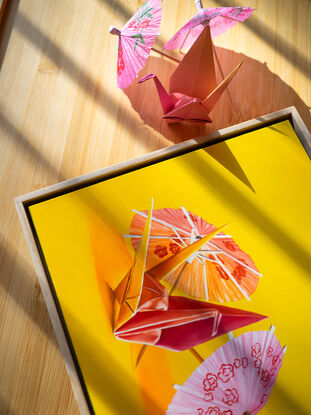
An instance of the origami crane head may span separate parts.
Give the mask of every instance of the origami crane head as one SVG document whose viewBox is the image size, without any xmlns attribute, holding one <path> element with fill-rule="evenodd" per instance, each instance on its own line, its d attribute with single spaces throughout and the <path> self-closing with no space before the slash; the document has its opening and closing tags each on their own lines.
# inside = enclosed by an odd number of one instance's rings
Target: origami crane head
<svg viewBox="0 0 311 415">
<path fill-rule="evenodd" d="M 177 351 L 186 350 L 220 335 L 263 319 L 265 316 L 246 311 L 195 300 L 189 298 L 169 295 L 165 286 L 159 282 L 187 260 L 191 260 L 191 256 L 216 234 L 221 231 L 223 227 L 211 232 L 151 269 L 145 271 L 145 266 L 152 215 L 152 208 L 148 215 L 139 247 L 134 258 L 133 264 L 128 273 L 121 281 L 115 290 L 115 317 L 114 334 L 118 339 L 137 343 L 149 344 Z"/>
<path fill-rule="evenodd" d="M 154 80 L 164 113 L 163 119 L 170 123 L 177 122 L 186 121 L 194 123 L 204 123 L 212 121 L 209 114 L 212 109 L 241 66 L 242 62 L 217 86 L 214 63 L 213 48 L 209 25 L 207 25 L 191 48 L 189 50 L 170 78 L 169 91 L 169 95 L 155 74 L 151 73 L 139 80 L 139 84 L 150 79 Z"/>
</svg>

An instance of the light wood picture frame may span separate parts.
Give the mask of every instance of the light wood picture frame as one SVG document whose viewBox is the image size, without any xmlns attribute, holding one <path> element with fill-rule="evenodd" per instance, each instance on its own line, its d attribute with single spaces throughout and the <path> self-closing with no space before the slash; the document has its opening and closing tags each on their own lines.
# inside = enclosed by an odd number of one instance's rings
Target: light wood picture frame
<svg viewBox="0 0 311 415">
<path fill-rule="evenodd" d="M 289 120 L 307 154 L 311 159 L 311 136 L 294 106 L 220 130 L 208 136 L 190 140 L 141 156 L 129 161 L 124 162 L 47 187 L 15 198 L 15 204 L 27 242 L 50 317 L 61 351 L 63 355 L 72 386 L 81 414 L 91 414 L 96 413 L 93 408 L 79 367 L 79 363 L 67 329 L 65 320 L 53 286 L 40 244 L 33 225 L 29 211 L 30 206 L 61 195 L 137 170 L 199 149 L 204 148 L 277 123 L 282 121 Z"/>
</svg>

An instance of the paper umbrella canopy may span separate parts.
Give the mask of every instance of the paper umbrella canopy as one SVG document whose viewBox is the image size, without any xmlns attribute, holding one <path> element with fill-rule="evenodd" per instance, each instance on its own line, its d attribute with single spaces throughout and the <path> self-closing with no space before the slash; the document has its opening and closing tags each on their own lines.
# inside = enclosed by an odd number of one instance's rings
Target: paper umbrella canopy
<svg viewBox="0 0 311 415">
<path fill-rule="evenodd" d="M 145 271 L 145 266 L 152 216 L 152 208 L 148 215 L 142 235 L 140 245 L 133 260 L 133 264 L 126 275 L 122 279 L 114 291 L 115 297 L 115 314 L 114 334 L 118 339 L 137 343 L 154 345 L 176 351 L 183 351 L 205 342 L 220 335 L 266 318 L 265 316 L 247 311 L 177 296 L 169 296 L 165 287 L 159 282 L 165 277 L 189 258 L 209 240 L 219 233 L 220 229 L 212 230 L 200 239 L 185 247 L 171 257 L 165 260 L 154 267 Z"/>
<path fill-rule="evenodd" d="M 278 375 L 286 348 L 282 348 L 274 333 L 274 326 L 268 331 L 255 331 L 247 332 L 233 339 L 218 349 L 197 368 L 183 385 L 179 387 L 165 415 L 243 415 L 247 413 L 254 415 L 258 413 L 266 403 Z"/>
<path fill-rule="evenodd" d="M 192 18 L 167 42 L 164 47 L 169 50 L 185 48 L 191 47 L 203 30 L 207 25 L 210 27 L 211 37 L 213 38 L 225 32 L 236 24 L 245 20 L 250 17 L 254 9 L 247 7 L 217 7 L 215 8 L 203 8 Z"/>
<path fill-rule="evenodd" d="M 229 302 L 249 297 L 257 288 L 259 272 L 250 256 L 240 249 L 231 236 L 222 232 L 218 232 L 197 250 L 192 256 L 188 258 L 164 278 L 168 283 L 190 296 L 201 299 L 219 302 Z M 164 260 L 173 256 L 194 242 L 215 231 L 216 227 L 184 208 L 178 209 L 154 209 L 147 253 L 146 270 L 155 266 Z M 137 251 L 143 232 L 148 212 L 134 210 L 135 214 L 130 227 L 130 232 L 126 237 L 131 237 L 133 248 Z"/>
<path fill-rule="evenodd" d="M 114 27 L 109 28 L 110 33 L 119 36 L 117 71 L 117 81 L 119 88 L 123 89 L 129 86 L 136 77 L 139 71 L 143 68 L 150 53 L 152 47 L 158 34 L 160 26 L 162 13 L 161 4 L 161 0 L 148 0 L 132 17 L 120 31 Z"/>
</svg>

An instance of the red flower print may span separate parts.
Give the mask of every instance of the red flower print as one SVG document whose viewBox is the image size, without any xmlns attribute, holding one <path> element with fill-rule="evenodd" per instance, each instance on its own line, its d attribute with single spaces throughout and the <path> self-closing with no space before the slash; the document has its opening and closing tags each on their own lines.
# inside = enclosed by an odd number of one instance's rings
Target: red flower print
<svg viewBox="0 0 311 415">
<path fill-rule="evenodd" d="M 268 384 L 270 380 L 270 375 L 268 374 L 266 374 L 262 376 L 260 380 L 260 381 L 264 388 L 265 387 L 268 385 Z M 267 372 L 266 370 L 265 372 Z"/>
<path fill-rule="evenodd" d="M 267 356 L 270 357 L 271 357 L 273 352 L 273 348 L 270 346 L 269 346 L 266 351 Z"/>
<path fill-rule="evenodd" d="M 232 411 L 230 410 L 227 410 L 223 411 L 221 415 L 233 415 Z"/>
<path fill-rule="evenodd" d="M 242 359 L 242 364 L 243 368 L 246 368 L 248 365 L 248 358 L 244 357 Z"/>
<path fill-rule="evenodd" d="M 229 277 L 226 273 L 221 267 L 217 265 L 216 268 L 215 266 L 217 272 L 220 277 L 221 278 L 225 280 L 228 280 L 229 278 Z"/>
<path fill-rule="evenodd" d="M 145 20 L 137 27 L 141 29 L 146 28 L 150 25 L 151 20 L 149 19 L 147 19 Z"/>
<path fill-rule="evenodd" d="M 225 240 L 224 242 L 223 240 L 223 244 L 228 250 L 232 251 L 235 251 L 236 250 L 236 246 L 234 242 L 230 240 Z"/>
<path fill-rule="evenodd" d="M 234 367 L 230 364 L 222 364 L 220 368 L 220 370 L 218 374 L 218 378 L 223 382 L 225 383 L 229 381 L 234 375 Z"/>
<path fill-rule="evenodd" d="M 204 411 L 203 408 L 197 408 L 198 413 L 196 414 L 200 415 L 204 415 Z"/>
<path fill-rule="evenodd" d="M 123 50 L 121 46 L 120 46 L 118 50 L 118 57 L 117 68 L 117 72 L 119 76 L 121 75 L 125 68 L 125 66 L 123 56 Z"/>
<path fill-rule="evenodd" d="M 227 389 L 225 390 L 225 394 L 223 400 L 224 403 L 229 406 L 232 406 L 233 403 L 237 403 L 239 399 L 239 396 L 237 391 L 236 388 L 232 388 L 234 389 Z"/>
<path fill-rule="evenodd" d="M 169 245 L 169 249 L 171 253 L 175 254 L 179 252 L 181 249 L 179 245 L 175 243 L 170 243 Z"/>
<path fill-rule="evenodd" d="M 234 361 L 233 366 L 234 364 L 234 367 L 238 369 L 241 365 L 241 363 L 240 359 L 236 358 Z"/>
<path fill-rule="evenodd" d="M 278 366 L 281 362 L 281 360 L 279 356 L 278 355 L 274 355 L 276 356 L 273 356 L 272 361 L 273 366 L 278 367 Z"/>
<path fill-rule="evenodd" d="M 255 343 L 251 348 L 251 356 L 254 357 L 260 357 L 262 354 L 261 349 L 261 345 L 259 343 Z"/>
<path fill-rule="evenodd" d="M 269 374 L 271 375 L 269 376 L 273 377 L 275 374 L 277 370 L 277 367 L 273 366 L 275 367 L 271 367 L 273 368 L 271 369 Z"/>
<path fill-rule="evenodd" d="M 214 399 L 213 394 L 212 392 L 207 392 L 209 393 L 205 393 L 204 400 L 204 401 L 208 402 L 213 400 Z"/>
<path fill-rule="evenodd" d="M 262 360 L 260 358 L 256 358 L 253 363 L 254 363 L 254 367 L 258 369 L 260 369 L 262 364 Z"/>
<path fill-rule="evenodd" d="M 158 257 L 162 258 L 169 254 L 168 253 L 167 248 L 164 246 L 157 245 L 155 248 L 154 253 L 154 254 L 160 256 Z"/>
<path fill-rule="evenodd" d="M 205 415 L 221 415 L 221 413 L 219 407 L 209 407 L 206 412 Z"/>
<path fill-rule="evenodd" d="M 246 277 L 246 270 L 241 264 L 237 264 L 234 269 L 232 273 L 233 276 L 239 284 L 241 283 L 242 279 L 242 278 Z"/>
<path fill-rule="evenodd" d="M 207 392 L 215 390 L 218 385 L 217 376 L 211 373 L 207 373 L 205 378 L 203 381 L 203 386 L 205 391 Z"/>
<path fill-rule="evenodd" d="M 267 394 L 263 394 L 260 401 L 260 404 L 263 404 L 265 401 L 267 397 Z"/>
</svg>

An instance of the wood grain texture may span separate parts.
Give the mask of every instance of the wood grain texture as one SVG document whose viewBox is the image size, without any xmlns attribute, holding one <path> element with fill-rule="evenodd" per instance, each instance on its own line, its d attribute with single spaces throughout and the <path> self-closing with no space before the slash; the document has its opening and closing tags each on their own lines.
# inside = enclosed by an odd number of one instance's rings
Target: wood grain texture
<svg viewBox="0 0 311 415">
<path fill-rule="evenodd" d="M 306 126 L 311 130 L 311 2 L 307 0 L 282 0 L 282 6 L 278 0 L 242 1 L 217 0 L 208 2 L 209 6 L 248 5 L 257 9 L 251 18 L 215 40 L 216 47 L 225 75 L 244 57 L 244 62 L 240 72 L 229 88 L 233 104 L 226 93 L 210 115 L 214 123 L 205 127 L 178 125 L 168 126 L 160 118 L 161 111 L 157 100 L 148 100 L 148 85 L 133 85 L 123 92 L 116 87 L 116 38 L 108 34 L 108 28 L 112 23 L 119 28 L 143 2 L 139 0 L 47 0 L 39 2 L 32 0 L 11 0 L 5 13 L 1 30 L 3 41 L 0 47 L 1 70 L 0 75 L 0 182 L 1 186 L 0 229 L 0 414 L 20 415 L 78 414 L 67 373 L 55 338 L 13 202 L 13 197 L 82 174 L 191 138 L 204 135 L 217 130 L 295 104 Z M 158 48 L 196 11 L 193 0 L 164 0 L 163 5 L 163 20 Z M 152 69 L 167 85 L 167 79 L 175 65 L 153 53 L 142 75 Z"/>
</svg>

